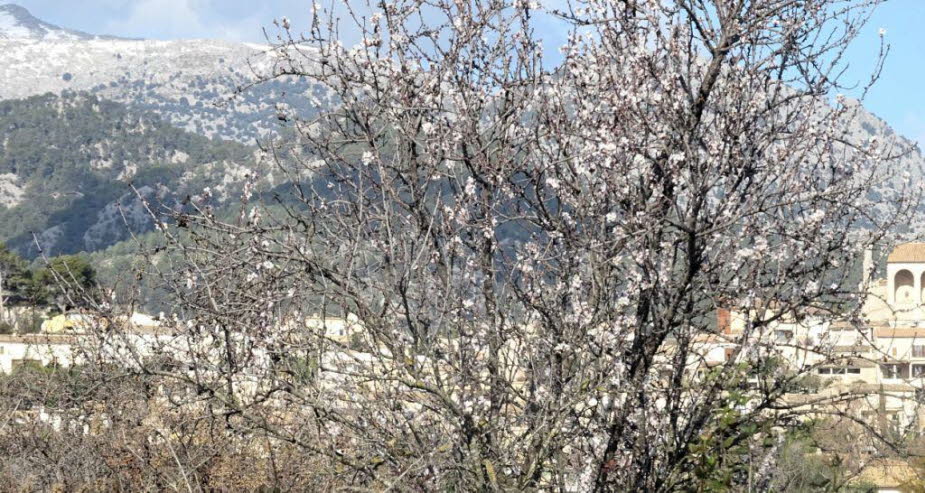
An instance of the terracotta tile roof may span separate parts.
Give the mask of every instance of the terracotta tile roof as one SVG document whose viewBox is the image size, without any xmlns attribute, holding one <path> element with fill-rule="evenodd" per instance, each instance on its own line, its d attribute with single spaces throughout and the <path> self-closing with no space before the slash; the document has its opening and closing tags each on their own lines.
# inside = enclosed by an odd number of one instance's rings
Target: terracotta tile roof
<svg viewBox="0 0 925 493">
<path fill-rule="evenodd" d="M 844 361 L 847 366 L 852 366 L 862 368 L 875 368 L 879 366 L 877 364 L 867 359 L 861 358 L 848 358 Z"/>
<path fill-rule="evenodd" d="M 874 329 L 874 336 L 882 338 L 920 338 L 925 340 L 925 328 L 901 328 L 879 327 Z"/>
<path fill-rule="evenodd" d="M 0 335 L 0 343 L 44 344 L 52 345 L 55 344 L 76 344 L 77 338 L 72 335 L 58 334 L 49 334 L 37 333 L 35 334 L 26 334 L 16 335 L 8 334 Z"/>
<path fill-rule="evenodd" d="M 874 349 L 870 346 L 866 345 L 846 345 L 838 346 L 838 345 L 833 347 L 833 351 L 837 353 L 866 353 Z"/>
<path fill-rule="evenodd" d="M 872 384 L 860 381 L 855 381 L 848 385 L 838 385 L 826 387 L 815 393 L 805 394 L 790 393 L 783 396 L 783 401 L 789 404 L 805 406 L 809 405 L 825 407 L 830 406 L 839 401 L 867 399 L 882 392 L 889 392 L 891 396 L 902 398 L 911 398 L 917 388 L 905 383 L 891 384 Z"/>
<path fill-rule="evenodd" d="M 925 243 L 907 243 L 903 244 L 897 245 L 888 257 L 887 261 L 891 263 L 896 262 L 925 262 Z"/>
<path fill-rule="evenodd" d="M 908 384 L 901 383 L 895 384 L 881 384 L 859 383 L 850 388 L 854 391 L 863 394 L 873 394 L 881 391 L 888 392 L 899 392 L 903 393 L 914 392 L 916 388 Z"/>
<path fill-rule="evenodd" d="M 820 367 L 833 367 L 846 366 L 862 368 L 874 368 L 878 367 L 878 364 L 871 360 L 864 358 L 846 357 L 833 360 L 833 361 L 827 364 L 820 365 Z"/>
</svg>

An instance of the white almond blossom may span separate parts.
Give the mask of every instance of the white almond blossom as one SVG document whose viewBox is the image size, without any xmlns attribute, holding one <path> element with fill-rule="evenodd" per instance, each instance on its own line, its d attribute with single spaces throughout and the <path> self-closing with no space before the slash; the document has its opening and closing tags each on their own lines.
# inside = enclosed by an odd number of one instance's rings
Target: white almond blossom
<svg viewBox="0 0 925 493">
<path fill-rule="evenodd" d="M 806 417 L 791 397 L 813 369 L 780 365 L 771 327 L 782 319 L 859 324 L 862 293 L 853 272 L 866 249 L 889 240 L 914 217 L 920 190 L 901 182 L 902 171 L 891 168 L 896 140 L 885 135 L 877 145 L 848 139 L 857 105 L 841 94 L 840 59 L 876 0 L 706 2 L 582 0 L 556 13 L 527 2 L 394 0 L 361 12 L 344 1 L 332 12 L 320 7 L 303 38 L 285 41 L 278 68 L 330 93 L 340 104 L 311 110 L 311 129 L 295 126 L 298 153 L 272 153 L 288 184 L 266 192 L 248 186 L 237 220 L 199 214 L 180 238 L 164 228 L 170 264 L 195 273 L 198 281 L 170 302 L 195 324 L 172 323 L 178 336 L 210 343 L 192 350 L 190 365 L 157 370 L 183 389 L 174 409 L 200 404 L 215 412 L 213 433 L 264 439 L 261 454 L 282 447 L 326 488 L 425 491 L 659 491 L 772 488 L 773 466 L 745 475 L 752 464 L 774 464 L 778 434 Z M 537 29 L 541 21 L 565 23 L 569 36 L 558 57 L 540 49 Z M 834 361 L 821 336 L 790 341 Z M 352 49 L 344 49 L 334 17 L 362 38 Z M 725 309 L 742 314 L 734 330 L 718 322 Z"/>
</svg>

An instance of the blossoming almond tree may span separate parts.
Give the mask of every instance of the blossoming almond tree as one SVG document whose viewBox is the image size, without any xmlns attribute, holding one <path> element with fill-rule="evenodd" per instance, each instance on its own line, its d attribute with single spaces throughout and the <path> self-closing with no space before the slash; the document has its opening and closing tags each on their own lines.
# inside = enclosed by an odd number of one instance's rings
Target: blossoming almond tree
<svg viewBox="0 0 925 493">
<path fill-rule="evenodd" d="M 230 219 L 211 210 L 209 193 L 194 197 L 188 209 L 162 217 L 170 257 L 159 255 L 151 267 L 175 296 L 176 316 L 156 351 L 183 364 L 171 365 L 124 350 L 118 357 L 191 392 L 171 394 L 174 405 L 207 405 L 230 434 L 265 437 L 309 456 L 329 484 L 417 490 L 445 489 L 666 490 L 745 481 L 738 472 L 748 460 L 754 485 L 767 480 L 773 468 L 775 435 L 802 420 L 803 409 L 786 399 L 814 366 L 784 363 L 768 329 L 777 321 L 811 314 L 856 323 L 859 319 L 857 270 L 861 253 L 901 225 L 918 200 L 916 189 L 887 166 L 895 152 L 889 140 L 852 141 L 849 130 L 856 106 L 839 96 L 842 54 L 877 1 L 815 0 L 587 0 L 548 10 L 520 0 L 398 0 L 361 6 L 354 3 L 314 9 L 309 31 L 296 36 L 284 20 L 275 77 L 302 77 L 314 83 L 320 111 L 309 118 L 279 107 L 286 135 L 270 144 L 276 189 L 246 189 L 238 216 Z M 705 352 L 721 333 L 714 316 L 720 307 L 748 314 L 742 332 L 728 336 L 725 359 L 711 363 Z M 535 25 L 554 21 L 570 31 L 559 57 L 543 47 Z M 826 341 L 806 339 L 796 344 L 830 362 Z M 360 32 L 360 44 L 345 48 L 339 34 Z"/>
</svg>

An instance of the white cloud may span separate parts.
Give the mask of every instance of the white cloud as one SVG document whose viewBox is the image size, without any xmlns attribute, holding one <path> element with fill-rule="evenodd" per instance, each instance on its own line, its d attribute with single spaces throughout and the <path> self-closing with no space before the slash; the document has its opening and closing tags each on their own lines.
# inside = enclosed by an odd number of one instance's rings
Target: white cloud
<svg viewBox="0 0 925 493">
<path fill-rule="evenodd" d="M 50 23 L 95 34 L 107 34 L 126 37 L 158 39 L 188 39 L 205 38 L 260 42 L 264 41 L 263 28 L 272 36 L 277 35 L 277 29 L 272 24 L 273 19 L 286 16 L 292 20 L 294 30 L 298 31 L 307 28 L 310 0 L 0 0 L 0 4 L 15 3 L 27 8 L 37 17 Z"/>
<path fill-rule="evenodd" d="M 141 0 L 128 2 L 127 14 L 110 20 L 104 30 L 107 32 L 124 36 L 169 39 L 210 38 L 247 41 L 261 38 L 262 19 L 257 15 L 227 19 L 213 15 L 221 5 L 207 0 Z M 120 3 L 120 0 L 107 0 L 112 3 Z"/>
</svg>

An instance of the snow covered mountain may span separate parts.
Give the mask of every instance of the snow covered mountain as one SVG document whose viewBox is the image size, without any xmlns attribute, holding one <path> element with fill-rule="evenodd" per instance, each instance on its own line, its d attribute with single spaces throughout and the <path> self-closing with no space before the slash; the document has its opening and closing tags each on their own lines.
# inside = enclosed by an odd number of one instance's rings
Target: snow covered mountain
<svg viewBox="0 0 925 493">
<path fill-rule="evenodd" d="M 249 142 L 276 129 L 276 104 L 282 102 L 303 114 L 311 113 L 313 105 L 308 101 L 312 88 L 307 82 L 293 79 L 262 84 L 236 95 L 238 89 L 255 81 L 257 77 L 271 72 L 276 59 L 266 46 L 222 41 L 196 40 L 161 41 L 125 39 L 87 34 L 60 28 L 36 19 L 24 8 L 13 5 L 0 6 L 0 99 L 18 99 L 46 93 L 85 92 L 128 105 L 132 109 L 154 113 L 178 127 L 204 135 Z"/>
<path fill-rule="evenodd" d="M 46 249 L 60 253 L 101 250 L 125 238 L 126 230 L 120 205 L 136 212 L 138 207 L 126 190 L 129 180 L 147 187 L 173 202 L 203 186 L 226 191 L 227 199 L 259 159 L 256 148 L 239 146 L 278 129 L 277 104 L 285 105 L 304 118 L 318 110 L 313 102 L 319 90 L 300 78 L 278 79 L 237 91 L 276 69 L 277 55 L 265 45 L 203 40 L 154 41 L 98 36 L 58 27 L 35 18 L 24 8 L 7 4 L 0 7 L 0 130 L 0 212 L 0 240 L 29 255 L 34 232 Z M 892 164 L 890 173 L 898 177 L 906 170 L 916 179 L 921 179 L 923 158 L 913 142 L 894 133 L 887 123 L 859 107 L 849 123 L 847 139 L 863 146 L 874 138 L 902 157 Z M 132 214 L 132 228 L 141 232 L 150 227 L 142 214 Z M 238 142 L 221 142 L 201 137 L 217 137 Z"/>
<path fill-rule="evenodd" d="M 119 39 L 111 36 L 97 36 L 78 31 L 63 28 L 47 23 L 36 18 L 26 9 L 14 4 L 0 5 L 0 39 L 11 39 L 41 41 L 69 41 L 99 39 Z"/>
<path fill-rule="evenodd" d="M 216 207 L 221 207 L 260 161 L 256 147 L 242 145 L 278 129 L 278 103 L 287 104 L 304 115 L 314 111 L 309 98 L 313 89 L 308 83 L 294 79 L 267 82 L 236 95 L 238 89 L 273 71 L 276 59 L 267 46 L 208 40 L 157 41 L 100 36 L 62 28 L 35 18 L 23 7 L 3 4 L 0 8 L 0 130 L 0 240 L 25 255 L 33 257 L 36 238 L 46 252 L 55 254 L 104 249 L 126 238 L 128 231 L 144 232 L 152 226 L 128 185 L 133 182 L 140 192 L 168 206 L 207 186 L 212 190 Z"/>
</svg>

